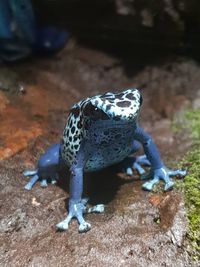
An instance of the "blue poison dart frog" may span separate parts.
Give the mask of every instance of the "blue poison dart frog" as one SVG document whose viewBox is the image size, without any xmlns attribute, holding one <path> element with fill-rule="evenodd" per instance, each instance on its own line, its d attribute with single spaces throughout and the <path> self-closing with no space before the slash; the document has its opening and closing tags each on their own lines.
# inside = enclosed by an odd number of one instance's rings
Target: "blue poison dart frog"
<svg viewBox="0 0 200 267">
<path fill-rule="evenodd" d="M 59 161 L 59 156 L 67 167 L 69 167 L 71 172 L 70 185 L 69 212 L 66 218 L 55 226 L 60 231 L 67 229 L 72 218 L 77 218 L 79 225 L 79 232 L 87 232 L 92 226 L 84 220 L 83 215 L 86 211 L 87 200 L 82 199 L 83 185 L 83 176 L 84 172 L 89 172 L 101 170 L 101 169 L 118 163 L 124 162 L 126 166 L 126 173 L 131 176 L 133 167 L 139 172 L 141 178 L 150 178 L 151 180 L 146 182 L 142 185 L 143 189 L 150 191 L 161 179 L 164 183 L 164 191 L 171 189 L 174 184 L 169 177 L 178 175 L 185 176 L 187 172 L 180 170 L 168 170 L 163 163 L 157 148 L 151 138 L 138 124 L 138 118 L 140 109 L 142 102 L 142 97 L 137 89 L 130 89 L 117 93 L 108 92 L 102 95 L 99 95 L 84 99 L 73 106 L 70 111 L 65 127 L 60 145 L 53 146 L 40 158 L 37 171 L 34 173 L 36 181 L 40 177 L 44 182 L 44 176 L 41 170 L 44 170 L 44 174 L 49 177 L 55 176 L 56 172 L 56 165 Z M 141 144 L 144 150 L 145 156 L 133 157 L 131 161 L 129 156 L 133 153 L 137 151 Z M 103 205 L 98 205 L 91 209 L 87 212 L 103 212 Z M 150 172 L 146 177 L 144 174 L 144 170 L 141 166 L 142 164 L 150 166 Z M 35 181 L 33 181 L 25 186 L 30 188 Z"/>
<path fill-rule="evenodd" d="M 37 25 L 37 17 L 35 17 L 34 10 L 31 0 L 0 0 L 0 60 L 3 61 L 11 62 L 22 59 L 28 56 L 33 53 L 48 54 L 46 55 L 56 52 L 64 47 L 69 38 L 69 33 L 66 31 L 50 25 L 40 26 Z"/>
</svg>

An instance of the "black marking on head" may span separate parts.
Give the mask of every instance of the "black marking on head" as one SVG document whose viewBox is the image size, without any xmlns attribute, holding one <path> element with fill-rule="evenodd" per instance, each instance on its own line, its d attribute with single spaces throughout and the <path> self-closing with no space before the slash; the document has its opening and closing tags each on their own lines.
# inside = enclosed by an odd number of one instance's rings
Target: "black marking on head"
<svg viewBox="0 0 200 267">
<path fill-rule="evenodd" d="M 123 100 L 125 95 L 123 94 L 125 93 L 120 93 L 116 95 L 116 99 L 119 100 L 117 99 L 122 100 Z"/>
<path fill-rule="evenodd" d="M 132 104 L 131 103 L 130 101 L 121 101 L 115 104 L 119 107 L 128 107 Z"/>
<path fill-rule="evenodd" d="M 136 100 L 135 96 L 131 93 L 129 93 L 126 95 L 126 99 L 127 98 L 131 100 Z"/>
<path fill-rule="evenodd" d="M 106 107 L 106 112 L 111 109 L 112 105 L 110 104 L 109 103 Z"/>
</svg>

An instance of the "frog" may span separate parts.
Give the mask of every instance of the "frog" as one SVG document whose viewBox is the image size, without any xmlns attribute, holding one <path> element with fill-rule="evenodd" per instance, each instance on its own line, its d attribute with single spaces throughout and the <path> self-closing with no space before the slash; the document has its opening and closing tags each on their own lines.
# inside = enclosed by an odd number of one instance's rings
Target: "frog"
<svg viewBox="0 0 200 267">
<path fill-rule="evenodd" d="M 143 100 L 142 96 L 139 90 L 135 88 L 124 89 L 120 92 L 108 92 L 94 96 L 85 98 L 74 105 L 70 110 L 63 132 L 60 144 L 60 156 L 65 165 L 70 169 L 70 184 L 68 210 L 68 214 L 65 219 L 58 223 L 55 228 L 59 231 L 64 231 L 68 229 L 70 223 L 73 218 L 77 219 L 79 225 L 78 229 L 80 233 L 86 232 L 91 229 L 91 224 L 85 221 L 84 216 L 86 210 L 87 201 L 82 198 L 83 190 L 83 179 L 84 173 L 97 171 L 110 166 L 122 163 L 128 163 L 125 168 L 127 174 L 132 176 L 132 169 L 136 168 L 142 179 L 149 178 L 150 180 L 143 183 L 142 188 L 145 190 L 151 191 L 155 185 L 162 180 L 164 183 L 164 192 L 173 188 L 174 183 L 171 179 L 172 176 L 178 176 L 183 177 L 187 174 L 185 170 L 169 170 L 164 164 L 162 160 L 158 149 L 151 137 L 144 129 L 139 126 L 138 119 Z M 131 158 L 130 156 L 137 151 L 141 145 L 144 151 L 144 155 Z M 148 175 L 144 176 L 144 170 L 141 166 L 143 163 L 151 167 Z M 97 209 L 100 213 L 105 210 L 101 203 Z"/>
</svg>

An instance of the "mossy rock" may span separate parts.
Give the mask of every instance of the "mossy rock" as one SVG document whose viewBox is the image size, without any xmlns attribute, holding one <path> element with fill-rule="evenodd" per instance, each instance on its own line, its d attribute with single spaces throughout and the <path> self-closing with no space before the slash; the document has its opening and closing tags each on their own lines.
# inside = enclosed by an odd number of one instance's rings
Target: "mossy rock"
<svg viewBox="0 0 200 267">
<path fill-rule="evenodd" d="M 193 145 L 190 150 L 186 155 L 181 163 L 181 167 L 188 169 L 188 173 L 184 179 L 184 181 L 179 183 L 178 186 L 184 193 L 185 203 L 188 217 L 189 227 L 187 235 L 189 240 L 191 244 L 191 248 L 189 250 L 195 260 L 200 260 L 200 110 L 192 110 L 191 111 L 187 111 L 183 114 L 182 121 L 181 132 L 185 129 L 190 133 L 193 140 Z M 176 125 L 176 131 L 178 128 Z"/>
</svg>

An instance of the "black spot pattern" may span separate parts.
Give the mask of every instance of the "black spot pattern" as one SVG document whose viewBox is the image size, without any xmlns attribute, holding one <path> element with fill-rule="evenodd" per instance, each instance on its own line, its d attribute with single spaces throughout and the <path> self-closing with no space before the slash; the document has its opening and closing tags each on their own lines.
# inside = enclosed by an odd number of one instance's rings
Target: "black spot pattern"
<svg viewBox="0 0 200 267">
<path fill-rule="evenodd" d="M 76 129 L 75 130 L 75 126 L 74 125 L 71 129 L 71 133 L 74 134 Z"/>
<path fill-rule="evenodd" d="M 72 108 L 71 111 L 72 114 L 74 115 L 75 119 L 79 116 L 80 112 L 80 110 L 77 106 L 76 108 Z"/>
<path fill-rule="evenodd" d="M 118 102 L 115 104 L 119 107 L 127 107 L 131 106 L 131 102 L 129 101 L 120 101 L 122 102 Z"/>
<path fill-rule="evenodd" d="M 135 96 L 131 93 L 130 93 L 126 95 L 126 99 L 127 98 L 131 100 L 136 100 Z"/>
</svg>

